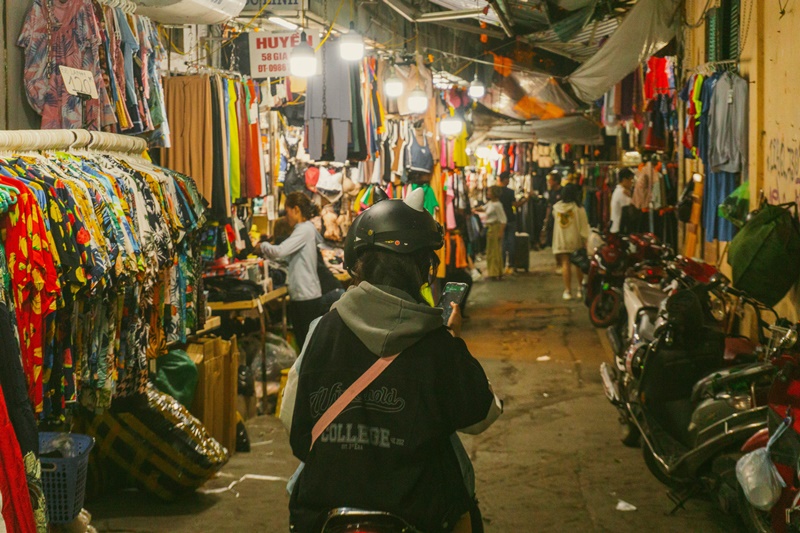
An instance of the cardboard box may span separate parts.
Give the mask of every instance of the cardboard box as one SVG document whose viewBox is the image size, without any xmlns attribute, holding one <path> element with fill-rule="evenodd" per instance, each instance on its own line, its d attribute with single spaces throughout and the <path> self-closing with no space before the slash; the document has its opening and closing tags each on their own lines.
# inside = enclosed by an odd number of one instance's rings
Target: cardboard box
<svg viewBox="0 0 800 533">
<path fill-rule="evenodd" d="M 228 341 L 213 337 L 202 337 L 187 346 L 187 352 L 198 367 L 198 386 L 190 412 L 204 424 L 210 434 L 232 454 L 235 450 L 236 438 L 236 414 L 238 375 L 238 349 L 235 337 Z"/>
<path fill-rule="evenodd" d="M 237 339 L 235 335 L 229 342 L 221 341 L 224 345 L 221 355 L 223 362 L 223 394 L 221 398 L 222 421 L 221 438 L 220 442 L 232 453 L 235 451 L 236 445 L 238 378 L 239 354 Z"/>
</svg>

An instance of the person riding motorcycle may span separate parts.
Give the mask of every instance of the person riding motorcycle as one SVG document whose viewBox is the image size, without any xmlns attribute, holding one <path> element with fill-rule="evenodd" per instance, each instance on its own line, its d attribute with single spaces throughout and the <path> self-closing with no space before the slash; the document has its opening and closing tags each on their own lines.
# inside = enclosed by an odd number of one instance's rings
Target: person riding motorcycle
<svg viewBox="0 0 800 533">
<path fill-rule="evenodd" d="M 385 511 L 401 517 L 424 532 L 482 531 L 481 519 L 472 489 L 462 473 L 472 469 L 454 432 L 480 433 L 496 420 L 502 409 L 479 362 L 471 354 L 459 336 L 461 317 L 456 307 L 447 328 L 442 324 L 442 310 L 427 305 L 419 289 L 431 280 L 438 262 L 434 252 L 444 244 L 441 226 L 424 210 L 422 189 L 417 189 L 404 200 L 383 200 L 356 217 L 345 243 L 345 264 L 356 282 L 312 327 L 299 359 L 290 373 L 280 417 L 289 431 L 293 454 L 304 463 L 296 474 L 289 505 L 292 532 L 317 532 L 330 509 L 348 507 Z M 398 358 L 338 415 L 314 443 L 311 430 L 333 402 L 377 360 L 397 354 Z"/>
</svg>

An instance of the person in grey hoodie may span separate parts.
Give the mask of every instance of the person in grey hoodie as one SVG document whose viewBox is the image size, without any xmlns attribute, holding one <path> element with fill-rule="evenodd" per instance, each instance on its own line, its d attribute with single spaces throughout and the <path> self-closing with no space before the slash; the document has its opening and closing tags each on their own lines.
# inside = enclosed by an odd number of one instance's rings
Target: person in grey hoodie
<svg viewBox="0 0 800 533">
<path fill-rule="evenodd" d="M 318 208 L 301 192 L 294 192 L 287 195 L 285 202 L 286 218 L 292 230 L 291 235 L 279 244 L 275 245 L 265 242 L 260 243 L 261 254 L 270 259 L 288 259 L 288 293 L 290 298 L 289 315 L 298 346 L 303 345 L 310 323 L 324 312 L 321 304 L 322 290 L 317 271 L 318 265 L 318 245 L 324 241 L 310 219 L 318 214 Z"/>
<path fill-rule="evenodd" d="M 345 263 L 357 282 L 311 329 L 300 357 L 290 373 L 280 415 L 289 432 L 293 454 L 304 463 L 294 478 L 289 506 L 292 532 L 318 532 L 329 511 L 343 506 L 394 513 L 424 532 L 483 531 L 469 462 L 454 432 L 478 433 L 486 429 L 499 415 L 503 406 L 494 394 L 483 369 L 459 337 L 461 317 L 456 307 L 446 328 L 442 319 L 442 309 L 428 306 L 419 290 L 438 266 L 434 251 L 443 245 L 442 229 L 424 209 L 421 188 L 405 200 L 383 200 L 364 212 L 354 222 L 346 240 Z M 371 367 L 377 359 L 400 354 L 312 441 L 312 428 L 338 397 Z"/>
</svg>

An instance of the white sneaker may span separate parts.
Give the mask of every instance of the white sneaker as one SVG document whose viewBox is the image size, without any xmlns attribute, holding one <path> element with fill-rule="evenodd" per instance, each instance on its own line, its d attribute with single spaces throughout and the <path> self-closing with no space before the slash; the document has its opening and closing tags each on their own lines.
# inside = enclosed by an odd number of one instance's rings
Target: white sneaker
<svg viewBox="0 0 800 533">
<path fill-rule="evenodd" d="M 567 301 L 572 299 L 572 296 L 569 290 L 565 290 L 562 295 L 562 299 L 566 301 Z"/>
<path fill-rule="evenodd" d="M 578 300 L 583 300 L 584 296 L 582 289 L 578 289 L 575 297 Z"/>
<path fill-rule="evenodd" d="M 473 281 L 479 281 L 482 279 L 482 275 L 477 269 L 473 269 L 471 273 L 471 278 L 472 276 Z"/>
</svg>

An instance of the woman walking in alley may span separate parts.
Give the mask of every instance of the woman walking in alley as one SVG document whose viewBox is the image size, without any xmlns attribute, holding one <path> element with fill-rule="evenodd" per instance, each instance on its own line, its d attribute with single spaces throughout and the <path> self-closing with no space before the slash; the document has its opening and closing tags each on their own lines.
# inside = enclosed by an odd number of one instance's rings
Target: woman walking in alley
<svg viewBox="0 0 800 533">
<path fill-rule="evenodd" d="M 500 280 L 504 272 L 503 241 L 507 218 L 502 204 L 500 200 L 500 195 L 501 189 L 498 187 L 490 187 L 487 192 L 488 202 L 484 207 L 486 215 L 485 224 L 487 228 L 486 245 L 487 274 L 490 279 Z"/>
<path fill-rule="evenodd" d="M 564 300 L 572 300 L 571 283 L 571 273 L 570 254 L 580 248 L 585 247 L 589 234 L 588 218 L 584 209 L 580 204 L 580 187 L 574 184 L 569 184 L 563 188 L 561 200 L 553 206 L 554 229 L 552 250 L 561 266 L 565 290 L 562 296 Z M 576 292 L 577 299 L 582 299 L 582 285 L 583 273 L 575 266 L 578 288 Z"/>
<path fill-rule="evenodd" d="M 290 501 L 292 532 L 317 532 L 331 509 L 346 507 L 391 512 L 425 532 L 482 532 L 482 523 L 474 496 L 474 477 L 462 473 L 471 471 L 471 464 L 454 432 L 481 433 L 499 416 L 501 408 L 478 361 L 473 358 L 460 336 L 461 316 L 456 305 L 446 328 L 442 321 L 442 310 L 426 304 L 419 288 L 432 280 L 438 261 L 434 252 L 443 246 L 442 229 L 423 208 L 424 194 L 419 188 L 404 200 L 382 200 L 355 219 L 346 239 L 345 264 L 358 284 L 346 292 L 327 315 L 312 324 L 306 345 L 290 373 L 280 415 L 289 432 L 293 454 L 304 463 L 293 478 Z M 347 395 L 358 382 L 362 385 L 358 396 Z"/>
</svg>

